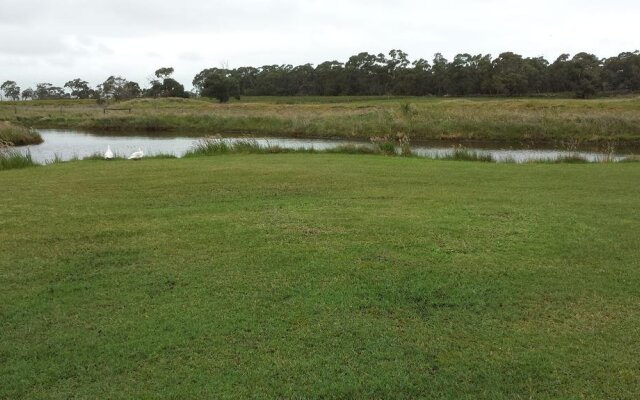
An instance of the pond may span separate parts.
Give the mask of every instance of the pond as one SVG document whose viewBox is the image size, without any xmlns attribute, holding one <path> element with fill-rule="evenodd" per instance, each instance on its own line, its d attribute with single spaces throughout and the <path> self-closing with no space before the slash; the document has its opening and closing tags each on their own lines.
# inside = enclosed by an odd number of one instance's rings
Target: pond
<svg viewBox="0 0 640 400">
<path fill-rule="evenodd" d="M 202 138 L 183 136 L 149 136 L 139 135 L 129 136 L 108 135 L 76 131 L 56 130 L 39 130 L 44 140 L 42 144 L 23 147 L 21 151 L 29 151 L 36 162 L 45 163 L 54 159 L 69 160 L 75 158 L 81 158 L 104 153 L 109 145 L 116 155 L 127 156 L 141 148 L 146 155 L 171 154 L 180 157 Z M 557 149 L 529 148 L 501 148 L 495 145 L 480 144 L 471 146 L 467 144 L 465 149 L 479 153 L 491 155 L 496 161 L 508 161 L 523 162 L 543 160 L 552 160 L 560 157 L 578 155 L 590 161 L 597 161 L 608 157 L 604 152 L 583 150 L 579 151 L 569 151 Z M 275 145 L 291 149 L 310 148 L 321 150 L 347 144 L 368 145 L 370 143 L 359 141 L 314 139 L 286 138 L 269 138 L 257 137 L 253 139 L 262 146 Z M 415 154 L 425 157 L 442 157 L 452 153 L 455 143 L 430 142 L 418 144 L 412 147 Z M 246 137 L 228 137 L 223 140 L 233 141 L 246 139 Z M 619 160 L 624 158 L 624 154 L 618 154 L 614 157 Z"/>
</svg>

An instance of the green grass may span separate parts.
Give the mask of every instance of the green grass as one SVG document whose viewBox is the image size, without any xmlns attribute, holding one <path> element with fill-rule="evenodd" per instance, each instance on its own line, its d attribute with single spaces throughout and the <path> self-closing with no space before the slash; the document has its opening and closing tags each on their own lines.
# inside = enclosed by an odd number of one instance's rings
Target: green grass
<svg viewBox="0 0 640 400">
<path fill-rule="evenodd" d="M 209 137 L 199 140 L 190 150 L 185 153 L 184 157 L 188 158 L 193 157 L 222 155 L 235 153 L 254 154 L 279 153 L 296 152 L 304 152 L 306 149 L 289 149 L 279 146 L 272 145 L 262 146 L 254 139 L 243 139 L 235 141 L 229 141 L 225 140 L 221 137 Z"/>
<path fill-rule="evenodd" d="M 30 152 L 24 153 L 20 152 L 10 148 L 0 148 L 0 171 L 5 170 L 26 168 L 38 165 L 32 160 Z"/>
<path fill-rule="evenodd" d="M 382 145 L 378 143 L 371 146 L 363 145 L 340 145 L 326 149 L 318 150 L 311 148 L 288 148 L 271 144 L 265 146 L 261 145 L 254 139 L 249 138 L 229 141 L 221 137 L 208 137 L 200 140 L 189 150 L 185 153 L 184 157 L 187 158 L 207 156 L 214 156 L 230 154 L 267 154 L 290 153 L 305 153 L 309 154 L 318 153 L 343 154 L 355 154 L 398 155 L 394 142 L 387 141 Z M 385 147 L 388 143 L 391 148 L 391 151 Z"/>
<path fill-rule="evenodd" d="M 0 220 L 0 398 L 455 398 L 484 399 L 544 398 L 637 399 L 640 389 L 640 312 L 640 256 L 637 242 L 640 225 L 640 165 L 636 163 L 604 164 L 506 164 L 436 161 L 415 158 L 321 154 L 232 155 L 175 160 L 81 161 L 0 173 Z"/>
<path fill-rule="evenodd" d="M 146 131 L 161 134 L 169 132 L 182 132 L 186 134 L 252 134 L 264 136 L 329 137 L 368 139 L 373 136 L 408 134 L 412 140 L 449 140 L 464 141 L 483 140 L 514 143 L 557 143 L 573 139 L 590 144 L 613 142 L 640 144 L 640 98 L 632 97 L 587 100 L 534 98 L 511 99 L 491 98 L 458 99 L 454 98 L 334 97 L 321 98 L 313 97 L 251 97 L 227 104 L 221 104 L 201 99 L 140 99 L 108 105 L 106 109 L 90 102 L 77 101 L 0 103 L 0 120 L 12 121 L 29 127 L 82 129 L 115 132 Z"/>
</svg>

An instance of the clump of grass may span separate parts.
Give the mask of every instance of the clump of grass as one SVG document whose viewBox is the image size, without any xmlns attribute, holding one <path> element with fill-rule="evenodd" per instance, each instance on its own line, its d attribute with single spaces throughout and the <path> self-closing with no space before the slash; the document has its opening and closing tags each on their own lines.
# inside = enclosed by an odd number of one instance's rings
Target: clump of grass
<svg viewBox="0 0 640 400">
<path fill-rule="evenodd" d="M 408 135 L 404 133 L 400 133 L 396 134 L 396 139 L 398 146 L 400 150 L 400 154 L 404 156 L 412 156 L 413 154 L 411 147 L 410 139 L 409 135 Z"/>
<path fill-rule="evenodd" d="M 55 153 L 53 159 L 48 160 L 47 159 L 45 163 L 46 165 L 57 164 L 63 163 L 64 161 L 60 155 L 56 153 Z"/>
<path fill-rule="evenodd" d="M 39 133 L 31 129 L 14 125 L 7 121 L 0 122 L 0 140 L 13 146 L 21 146 L 42 143 L 43 140 Z"/>
<path fill-rule="evenodd" d="M 394 136 L 388 135 L 371 137 L 370 140 L 379 153 L 386 155 L 398 155 L 409 156 L 413 155 L 411 148 L 409 135 L 401 132 Z"/>
<path fill-rule="evenodd" d="M 38 165 L 32 160 L 30 152 L 23 153 L 12 148 L 12 144 L 4 140 L 0 140 L 0 170 L 4 170 L 24 168 Z"/>
<path fill-rule="evenodd" d="M 259 152 L 259 147 L 255 141 L 246 141 L 241 144 L 229 142 L 218 136 L 208 137 L 201 139 L 194 144 L 193 148 L 185 153 L 184 157 L 203 156 L 209 156 L 227 154 L 241 150 L 244 152 Z"/>
<path fill-rule="evenodd" d="M 375 147 L 363 145 L 345 144 L 347 145 L 342 145 L 330 148 L 323 151 L 327 153 L 352 154 L 380 154 L 380 150 Z"/>
<path fill-rule="evenodd" d="M 226 143 L 227 147 L 229 148 L 230 152 L 237 153 L 260 153 L 264 152 L 264 148 L 258 144 L 258 142 L 254 139 L 244 139 Z M 224 141 L 221 138 L 220 141 Z M 273 147 L 279 147 L 278 145 Z"/>
<path fill-rule="evenodd" d="M 600 162 L 608 163 L 616 161 L 616 157 L 615 152 L 616 152 L 615 143 L 611 141 L 607 141 L 603 149 L 604 155 L 600 160 Z"/>
<path fill-rule="evenodd" d="M 375 136 L 370 138 L 371 142 L 378 151 L 380 153 L 386 155 L 396 155 L 396 147 L 394 142 L 388 134 L 384 136 Z"/>
<path fill-rule="evenodd" d="M 184 158 L 199 156 L 210 156 L 228 154 L 264 154 L 287 153 L 316 153 L 369 154 L 382 154 L 397 155 L 395 144 L 392 140 L 393 147 L 392 151 L 384 145 L 380 146 L 355 145 L 351 144 L 343 145 L 321 150 L 317 150 L 313 148 L 299 148 L 295 149 L 269 144 L 265 146 L 261 145 L 254 139 L 245 139 L 233 141 L 226 140 L 219 136 L 215 136 L 199 140 L 192 149 L 185 153 Z M 405 152 L 400 153 L 405 155 Z"/>
<path fill-rule="evenodd" d="M 405 103 L 401 103 L 400 106 L 400 110 L 403 115 L 408 117 L 412 115 L 414 111 L 412 106 L 411 103 L 407 103 L 409 102 Z"/>
<path fill-rule="evenodd" d="M 459 161 L 467 161 L 490 162 L 494 162 L 496 161 L 491 155 L 467 149 L 461 146 L 459 146 L 454 148 L 452 153 L 439 157 L 439 159 Z"/>
<path fill-rule="evenodd" d="M 589 163 L 589 160 L 578 154 L 570 154 L 568 155 L 564 155 L 557 158 L 552 161 L 555 163 L 569 163 L 573 164 L 582 163 Z"/>
<path fill-rule="evenodd" d="M 254 154 L 284 153 L 295 152 L 314 152 L 314 149 L 290 149 L 275 145 L 262 146 L 254 139 L 245 139 L 233 141 L 224 140 L 221 136 L 215 136 L 202 139 L 197 142 L 192 149 L 186 152 L 184 157 L 205 156 L 210 156 L 226 154 L 239 154 L 237 153 Z"/>
</svg>

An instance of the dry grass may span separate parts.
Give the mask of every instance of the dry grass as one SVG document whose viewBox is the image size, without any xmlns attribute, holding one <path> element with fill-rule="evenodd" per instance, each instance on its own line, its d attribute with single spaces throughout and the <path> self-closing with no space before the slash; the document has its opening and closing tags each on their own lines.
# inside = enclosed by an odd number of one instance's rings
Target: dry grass
<svg viewBox="0 0 640 400">
<path fill-rule="evenodd" d="M 21 126 L 18 126 L 7 121 L 0 121 L 0 142 L 6 145 L 19 146 L 42 143 L 42 139 L 39 133 Z"/>
<path fill-rule="evenodd" d="M 491 140 L 507 142 L 557 142 L 577 137 L 583 142 L 593 143 L 611 141 L 631 143 L 640 143 L 640 99 L 624 98 L 586 100 L 556 99 L 503 99 L 363 98 L 327 98 L 325 102 L 317 98 L 247 98 L 240 102 L 221 104 L 195 99 L 140 99 L 103 107 L 87 102 L 31 103 L 8 107 L 0 106 L 0 119 L 18 121 L 27 126 L 54 128 L 75 128 L 117 131 L 141 130 L 158 132 L 223 133 L 247 133 L 267 136 L 284 135 L 303 137 L 319 137 L 366 138 L 406 132 L 415 140 L 439 139 L 444 140 Z"/>
</svg>

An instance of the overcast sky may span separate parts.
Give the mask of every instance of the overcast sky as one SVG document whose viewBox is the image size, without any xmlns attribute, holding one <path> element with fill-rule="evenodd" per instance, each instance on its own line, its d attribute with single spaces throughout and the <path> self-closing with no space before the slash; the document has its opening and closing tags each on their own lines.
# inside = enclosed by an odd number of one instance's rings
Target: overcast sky
<svg viewBox="0 0 640 400">
<path fill-rule="evenodd" d="M 231 67 L 250 65 L 319 63 L 328 60 L 346 61 L 349 56 L 364 51 L 378 54 L 397 48 L 409 53 L 411 59 L 424 58 L 431 59 L 434 53 L 441 52 L 450 60 L 457 53 L 489 53 L 495 56 L 504 51 L 512 51 L 528 56 L 544 56 L 552 61 L 560 54 L 587 51 L 603 57 L 640 49 L 640 2 L 636 0 L 538 0 L 534 2 L 518 2 L 511 0 L 459 0 L 455 1 L 381 0 L 210 0 L 0 0 L 0 82 L 9 79 L 17 81 L 22 88 L 46 81 L 60 86 L 70 79 L 80 77 L 95 85 L 112 75 L 121 75 L 144 86 L 158 67 L 173 66 L 176 70 L 175 78 L 190 88 L 193 76 L 202 69 L 227 64 Z"/>
</svg>

